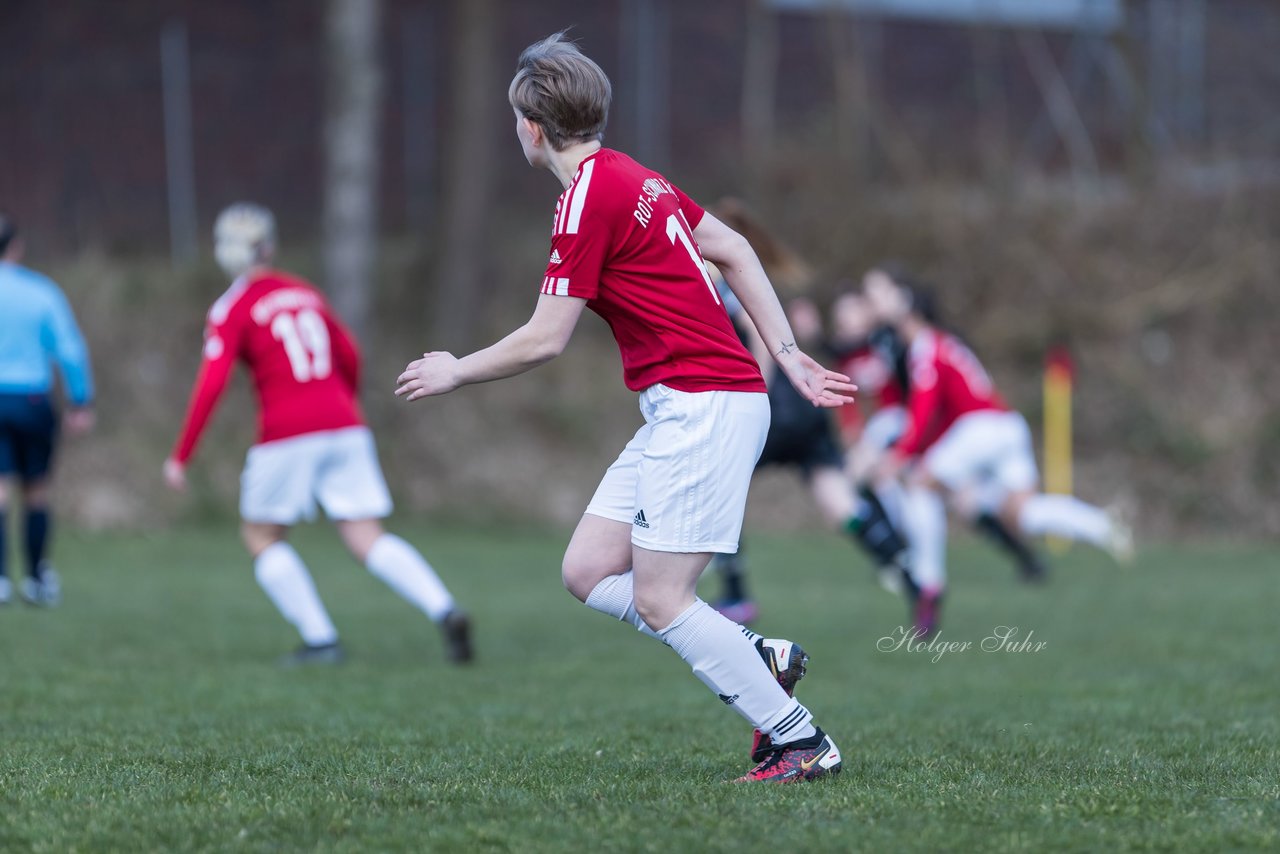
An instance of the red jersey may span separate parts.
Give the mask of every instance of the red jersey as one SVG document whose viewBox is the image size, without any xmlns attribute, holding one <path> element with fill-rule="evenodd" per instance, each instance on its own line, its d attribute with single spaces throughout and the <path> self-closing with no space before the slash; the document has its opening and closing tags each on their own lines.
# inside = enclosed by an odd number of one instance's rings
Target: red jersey
<svg viewBox="0 0 1280 854">
<path fill-rule="evenodd" d="M 659 383 L 687 393 L 712 390 L 767 391 L 758 365 L 740 341 L 708 273 L 692 233 L 705 211 L 661 176 L 617 151 L 602 149 L 583 160 L 573 180 L 557 202 L 550 256 L 541 293 L 581 298 L 609 324 L 621 352 L 626 386 L 635 392 Z"/>
<path fill-rule="evenodd" d="M 971 412 L 987 410 L 1006 411 L 1008 407 L 996 391 L 988 374 L 972 351 L 954 336 L 930 328 L 912 342 L 909 350 L 910 386 L 908 426 L 896 446 L 899 451 L 908 456 L 920 455 L 939 438 L 961 416 Z"/>
<path fill-rule="evenodd" d="M 319 291 L 305 281 L 275 271 L 259 270 L 240 277 L 212 307 L 207 318 L 203 358 L 182 432 L 171 456 L 183 464 L 191 457 L 203 429 L 224 390 L 236 360 L 243 360 L 250 372 L 259 404 L 258 443 L 267 442 L 313 432 L 363 425 L 356 397 L 359 377 L 359 355 L 352 338 Z"/>
</svg>

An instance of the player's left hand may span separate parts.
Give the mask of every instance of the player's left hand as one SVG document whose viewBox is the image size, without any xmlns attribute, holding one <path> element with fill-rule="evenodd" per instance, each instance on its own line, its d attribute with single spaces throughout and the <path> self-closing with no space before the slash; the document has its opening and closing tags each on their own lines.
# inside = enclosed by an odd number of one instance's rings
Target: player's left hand
<svg viewBox="0 0 1280 854">
<path fill-rule="evenodd" d="M 176 491 L 185 491 L 187 484 L 187 480 L 184 465 L 173 458 L 167 458 L 164 463 L 163 468 L 163 474 L 165 482 L 170 488 Z"/>
<path fill-rule="evenodd" d="M 73 435 L 83 435 L 91 432 L 96 423 L 96 417 L 94 409 L 89 406 L 76 406 L 69 408 L 64 417 L 64 424 L 68 432 Z"/>
<path fill-rule="evenodd" d="M 404 371 L 397 379 L 398 386 L 395 393 L 409 401 L 413 401 L 423 397 L 448 393 L 459 387 L 455 369 L 458 361 L 450 352 L 430 352 L 424 354 L 422 358 L 409 363 Z"/>
<path fill-rule="evenodd" d="M 857 389 L 848 376 L 828 369 L 800 350 L 781 354 L 776 356 L 779 365 L 798 392 L 816 406 L 832 408 L 854 402 L 853 394 Z"/>
</svg>

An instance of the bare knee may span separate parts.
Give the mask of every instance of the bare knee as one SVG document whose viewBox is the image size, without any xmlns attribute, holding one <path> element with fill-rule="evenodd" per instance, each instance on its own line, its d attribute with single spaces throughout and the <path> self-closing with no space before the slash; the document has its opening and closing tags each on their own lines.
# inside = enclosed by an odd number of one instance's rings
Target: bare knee
<svg viewBox="0 0 1280 854">
<path fill-rule="evenodd" d="M 356 560 L 363 564 L 367 561 L 367 557 L 373 546 L 385 533 L 381 520 L 377 519 L 364 519 L 360 520 L 339 520 L 334 524 L 346 548 Z"/>
<path fill-rule="evenodd" d="M 662 553 L 636 548 L 635 553 L 635 578 L 633 590 L 633 600 L 637 614 L 657 632 L 670 625 L 695 602 L 697 581 L 712 557 L 711 553 Z"/>
<path fill-rule="evenodd" d="M 633 591 L 633 601 L 636 612 L 645 623 L 655 631 L 659 631 L 671 625 L 695 600 L 695 593 L 692 585 L 674 583 L 669 579 L 664 579 L 664 583 L 652 584 L 639 583 Z"/>
<path fill-rule="evenodd" d="M 575 548 L 572 542 L 562 561 L 562 581 L 566 589 L 578 600 L 585 603 L 592 591 L 605 579 L 628 572 L 631 567 L 630 554 L 609 556 L 591 549 Z"/>
<path fill-rule="evenodd" d="M 562 564 L 562 581 L 567 591 L 580 601 L 584 602 L 602 579 L 613 572 L 602 575 L 598 560 L 593 562 L 571 548 L 565 555 Z"/>
<path fill-rule="evenodd" d="M 273 544 L 284 541 L 289 527 L 275 524 L 250 522 L 246 521 L 241 524 L 241 535 L 242 541 L 251 556 L 256 557 Z"/>
<path fill-rule="evenodd" d="M 631 565 L 630 525 L 586 514 L 580 522 L 566 550 L 562 563 L 562 580 L 566 589 L 578 600 L 584 602 L 600 582 L 606 578 L 627 572 Z"/>
<path fill-rule="evenodd" d="M 670 625 L 674 619 L 673 608 L 667 596 L 659 594 L 655 591 L 642 591 L 634 592 L 633 602 L 637 615 L 651 628 L 655 631 L 659 631 L 663 628 Z"/>
</svg>

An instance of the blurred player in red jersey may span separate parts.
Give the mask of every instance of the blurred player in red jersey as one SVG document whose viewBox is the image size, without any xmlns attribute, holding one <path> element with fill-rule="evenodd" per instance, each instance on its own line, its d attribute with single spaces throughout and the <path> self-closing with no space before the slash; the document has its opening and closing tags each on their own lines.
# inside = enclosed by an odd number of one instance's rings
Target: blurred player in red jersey
<svg viewBox="0 0 1280 854">
<path fill-rule="evenodd" d="M 606 473 L 572 537 L 561 570 L 567 589 L 588 606 L 625 622 L 670 646 L 715 694 L 756 728 L 752 752 L 757 764 L 740 780 L 786 782 L 820 777 L 840 770 L 840 753 L 792 693 L 808 659 L 795 643 L 763 638 L 728 620 L 696 596 L 695 585 L 713 553 L 736 551 L 751 474 L 768 430 L 769 408 L 759 367 L 738 339 L 705 266 L 704 257 L 719 266 L 789 381 L 813 406 L 838 406 L 851 400 L 848 379 L 827 370 L 800 350 L 764 271 L 747 241 L 710 215 L 661 175 L 601 144 L 612 93 L 605 73 L 559 33 L 528 47 L 521 55 L 509 91 L 518 140 L 530 165 L 550 170 L 564 188 L 554 215 L 550 255 L 536 308 L 527 323 L 490 347 L 460 358 L 436 351 L 410 363 L 398 379 L 397 394 L 413 400 L 524 372 L 562 353 L 585 307 L 609 323 L 621 351 L 625 384 L 637 393 L 645 422 Z"/>
<path fill-rule="evenodd" d="M 907 417 L 905 402 L 907 390 L 905 347 L 891 326 L 879 323 L 865 296 L 859 291 L 846 289 L 833 301 L 831 311 L 832 334 L 831 345 L 837 357 L 837 367 L 859 386 L 859 401 L 870 409 L 869 415 L 853 407 L 841 409 L 841 436 L 848 450 L 847 461 L 850 474 L 858 483 L 869 479 L 881 455 L 903 431 Z"/>
<path fill-rule="evenodd" d="M 472 658 L 468 620 L 432 568 L 412 545 L 383 529 L 381 520 L 393 509 L 369 429 L 365 426 L 357 400 L 360 360 L 355 343 L 320 292 L 307 282 L 270 268 L 276 242 L 274 217 L 263 206 L 242 203 L 224 209 L 215 226 L 215 254 L 220 265 L 235 281 L 208 313 L 202 362 L 183 429 L 163 471 L 167 484 L 176 489 L 186 488 L 185 468 L 236 364 L 242 360 L 251 374 L 259 403 L 259 440 L 249 451 L 241 480 L 242 538 L 254 561 L 256 579 L 284 617 L 297 628 L 304 642 L 286 663 L 334 663 L 344 657 L 336 630 L 298 553 L 285 541 L 290 525 L 315 516 L 317 502 L 334 524 L 351 555 L 442 628 L 448 660 L 460 663 Z"/>
<path fill-rule="evenodd" d="M 740 335 L 756 359 L 767 382 L 771 419 L 765 445 L 755 468 L 778 465 L 790 468 L 800 474 L 829 527 L 849 535 L 871 557 L 896 592 L 901 591 L 906 547 L 873 494 L 857 495 L 846 474 L 840 440 L 829 411 L 813 407 L 773 367 L 773 359 L 748 317 L 721 279 L 721 296 Z M 825 347 L 822 316 L 813 300 L 803 294 L 813 279 L 808 267 L 758 220 L 740 200 L 729 198 L 718 201 L 712 210 L 720 220 L 746 237 L 773 282 L 790 292 L 783 305 L 799 344 L 807 349 Z M 759 609 L 747 592 L 745 567 L 741 552 L 717 555 L 713 564 L 722 581 L 723 594 L 715 607 L 729 618 L 745 624 L 756 618 Z M 858 412 L 855 406 L 839 407 L 840 414 Z"/>
<path fill-rule="evenodd" d="M 896 478 L 875 476 L 881 460 L 905 430 L 909 416 L 906 404 L 910 390 L 907 348 L 894 326 L 879 321 L 865 293 L 850 291 L 841 295 L 833 305 L 833 347 L 841 356 L 837 367 L 859 386 L 861 402 L 873 401 L 874 410 L 864 425 L 851 423 L 845 434 L 849 449 L 848 464 L 850 474 L 863 491 L 870 490 L 886 509 L 893 524 L 901 529 L 901 486 Z M 1013 559 L 1022 580 L 1035 583 L 1046 578 L 1046 568 L 1032 547 L 1008 527 L 998 514 L 980 507 L 972 521 L 976 529 Z M 897 265 L 883 264 L 864 274 L 864 290 L 910 281 L 908 277 Z"/>
<path fill-rule="evenodd" d="M 1119 560 L 1129 560 L 1133 540 L 1127 526 L 1100 509 L 1070 496 L 1042 494 L 1037 491 L 1038 475 L 1027 421 L 1005 404 L 979 360 L 963 342 L 932 324 L 928 295 L 920 289 L 903 288 L 887 277 L 867 281 L 867 295 L 880 318 L 894 325 L 909 349 L 910 393 L 906 429 L 882 464 L 882 474 L 901 472 L 909 462 L 902 511 L 904 526 L 911 548 L 911 572 L 920 592 L 916 608 L 916 627 L 927 635 L 935 631 L 945 584 L 946 511 L 943 499 L 951 497 L 964 517 L 971 518 L 984 511 L 998 514 L 1007 526 L 1027 536 L 1050 535 L 1086 542 L 1109 551 Z"/>
</svg>

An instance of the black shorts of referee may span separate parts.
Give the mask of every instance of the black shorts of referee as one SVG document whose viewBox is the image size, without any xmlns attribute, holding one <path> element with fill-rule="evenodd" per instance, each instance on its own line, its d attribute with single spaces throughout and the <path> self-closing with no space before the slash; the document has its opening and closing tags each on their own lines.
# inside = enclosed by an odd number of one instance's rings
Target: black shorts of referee
<svg viewBox="0 0 1280 854">
<path fill-rule="evenodd" d="M 0 393 L 0 477 L 15 476 L 24 484 L 42 480 L 49 472 L 58 435 L 59 422 L 50 395 L 37 393 Z"/>
</svg>

